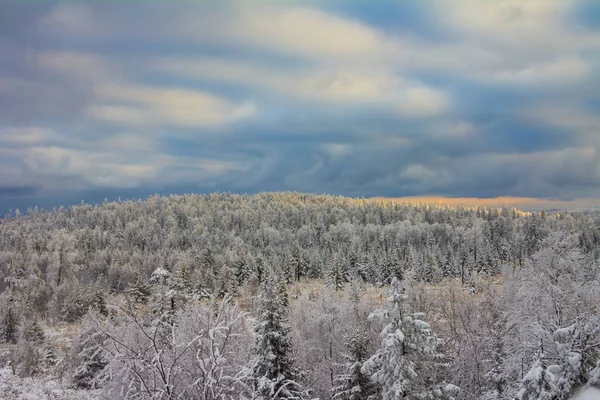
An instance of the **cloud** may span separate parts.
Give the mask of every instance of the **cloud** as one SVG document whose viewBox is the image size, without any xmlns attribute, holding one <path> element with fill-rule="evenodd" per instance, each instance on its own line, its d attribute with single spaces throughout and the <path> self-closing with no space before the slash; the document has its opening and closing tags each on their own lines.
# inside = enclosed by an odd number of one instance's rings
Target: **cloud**
<svg viewBox="0 0 600 400">
<path fill-rule="evenodd" d="M 10 127 L 6 128 L 0 129 L 0 142 L 8 145 L 25 146 L 38 145 L 54 141 L 59 140 L 61 137 L 51 130 L 46 128 L 36 127 Z"/>
<path fill-rule="evenodd" d="M 213 80 L 255 87 L 265 88 L 294 97 L 326 101 L 360 101 L 365 102 L 380 101 L 391 97 L 393 92 L 401 83 L 401 78 L 397 78 L 385 71 L 363 71 L 343 66 L 339 68 L 329 66 L 311 67 L 300 70 L 290 70 L 283 67 L 277 67 L 245 62 L 244 60 L 233 60 L 214 58 L 195 59 L 173 59 L 155 60 L 156 69 L 172 73 L 181 74 L 201 80 Z"/>
<path fill-rule="evenodd" d="M 55 193 L 63 190 L 66 184 L 69 191 L 103 188 L 138 188 L 148 184 L 161 185 L 188 182 L 198 179 L 206 179 L 219 180 L 221 176 L 234 172 L 244 171 L 250 166 L 245 160 L 231 161 L 224 159 L 200 156 L 192 157 L 177 155 L 171 155 L 160 152 L 154 139 L 128 134 L 122 134 L 102 139 L 96 142 L 79 142 L 77 147 L 70 146 L 66 143 L 43 145 L 46 137 L 58 137 L 53 133 L 39 128 L 27 127 L 3 130 L 0 136 L 0 143 L 18 143 L 19 147 L 7 148 L 0 148 L 0 188 L 33 188 L 28 193 L 33 191 Z M 20 141 L 24 132 L 31 136 Z M 16 131 L 22 136 L 15 136 Z"/>
<path fill-rule="evenodd" d="M 500 0 L 492 2 L 482 2 L 475 0 L 459 0 L 451 3 L 441 1 L 431 2 L 432 6 L 440 10 L 435 14 L 440 18 L 439 22 L 451 27 L 457 31 L 472 35 L 470 39 L 488 42 L 498 45 L 509 46 L 516 50 L 528 51 L 534 54 L 554 53 L 561 50 L 578 50 L 584 48 L 596 48 L 600 46 L 594 39 L 598 34 L 572 24 L 570 13 L 579 2 L 575 1 L 567 2 L 560 0 L 533 0 L 525 2 L 514 0 Z"/>
<path fill-rule="evenodd" d="M 90 34 L 96 32 L 97 28 L 92 12 L 88 7 L 82 4 L 64 3 L 66 4 L 59 4 L 41 19 L 40 25 L 44 28 L 57 32 L 69 34 Z"/>
<path fill-rule="evenodd" d="M 406 90 L 400 106 L 399 111 L 402 115 L 423 117 L 427 116 L 436 115 L 448 110 L 450 107 L 450 102 L 446 95 L 440 91 L 426 87 L 417 87 Z"/>
<path fill-rule="evenodd" d="M 578 1 L 545 0 L 484 2 L 471 0 L 421 2 L 409 7 L 402 3 L 371 3 L 368 10 L 346 2 L 334 3 L 319 1 L 274 3 L 210 2 L 77 4 L 60 2 L 40 7 L 7 6 L 7 13 L 16 21 L 2 28 L 0 64 L 0 193 L 25 194 L 77 190 L 87 193 L 110 190 L 145 193 L 162 188 L 247 191 L 296 190 L 366 196 L 384 195 L 505 196 L 568 198 L 600 196 L 600 124 L 598 117 L 600 31 L 577 20 Z"/>
<path fill-rule="evenodd" d="M 322 149 L 329 155 L 333 157 L 346 155 L 347 154 L 351 151 L 351 145 L 343 143 L 329 143 L 322 145 Z"/>
<path fill-rule="evenodd" d="M 257 112 L 256 106 L 251 103 L 234 104 L 224 99 L 206 92 L 178 88 L 141 85 L 126 85 L 107 84 L 94 86 L 94 93 L 99 104 L 88 107 L 87 111 L 90 116 L 99 120 L 140 127 L 145 126 L 169 126 L 198 127 L 219 125 L 254 116 Z"/>
<path fill-rule="evenodd" d="M 254 89 L 267 89 L 286 97 L 333 103 L 375 103 L 387 108 L 397 110 L 400 115 L 411 117 L 423 117 L 440 114 L 449 109 L 451 102 L 448 95 L 441 91 L 416 82 L 412 82 L 383 68 L 379 69 L 372 67 L 364 70 L 343 65 L 338 66 L 324 65 L 308 67 L 300 70 L 292 71 L 285 68 L 222 58 L 205 58 L 203 59 L 162 59 L 154 60 L 153 64 L 158 71 L 192 77 L 200 81 L 216 81 L 231 84 L 237 84 Z"/>
<path fill-rule="evenodd" d="M 152 178 L 156 170 L 156 166 L 150 165 L 115 162 L 115 156 L 111 153 L 91 152 L 51 146 L 52 147 L 34 147 L 27 150 L 24 157 L 24 163 L 30 173 L 42 178 L 67 179 L 82 189 L 90 186 L 113 187 L 126 187 L 137 186 L 145 180 Z"/>
<path fill-rule="evenodd" d="M 358 20 L 340 16 L 314 8 L 293 6 L 275 6 L 267 4 L 258 4 L 246 5 L 240 2 L 216 17 L 212 23 L 200 24 L 196 14 L 183 19 L 181 32 L 198 41 L 233 42 L 255 47 L 262 47 L 293 55 L 307 56 L 319 59 L 326 58 L 346 58 L 355 59 L 365 57 L 377 57 L 393 46 L 385 35 Z"/>
<path fill-rule="evenodd" d="M 117 73 L 114 67 L 109 64 L 105 59 L 95 54 L 88 53 L 66 52 L 42 52 L 36 55 L 37 64 L 44 69 L 72 78 L 80 79 L 86 81 L 94 82 L 110 80 L 115 80 Z"/>
<path fill-rule="evenodd" d="M 557 60 L 549 63 L 536 66 L 531 66 L 512 71 L 502 71 L 492 75 L 492 80 L 501 83 L 526 84 L 530 83 L 551 84 L 553 83 L 566 84 L 585 81 L 589 76 L 591 71 L 591 67 L 589 63 L 577 58 L 570 57 Z"/>
</svg>

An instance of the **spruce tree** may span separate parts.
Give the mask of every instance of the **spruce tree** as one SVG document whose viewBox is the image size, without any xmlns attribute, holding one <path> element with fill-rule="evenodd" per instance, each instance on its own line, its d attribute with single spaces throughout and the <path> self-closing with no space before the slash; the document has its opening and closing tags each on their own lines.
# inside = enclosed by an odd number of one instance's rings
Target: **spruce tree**
<svg viewBox="0 0 600 400">
<path fill-rule="evenodd" d="M 19 319 L 15 310 L 11 303 L 6 309 L 3 316 L 2 324 L 0 333 L 2 338 L 5 342 L 16 344 L 18 335 Z"/>
<path fill-rule="evenodd" d="M 104 381 L 109 377 L 105 369 L 109 362 L 109 354 L 104 348 L 105 343 L 107 338 L 105 334 L 98 329 L 93 317 L 86 317 L 82 323 L 78 339 L 74 350 L 76 355 L 73 376 L 72 375 L 73 384 L 78 388 L 92 389 L 99 388 Z"/>
<path fill-rule="evenodd" d="M 48 368 L 54 366 L 58 363 L 58 358 L 56 352 L 53 347 L 48 346 L 50 347 L 47 347 L 44 353 L 43 362 L 44 367 Z"/>
<path fill-rule="evenodd" d="M 362 373 L 372 373 L 372 379 L 381 385 L 381 392 L 383 400 L 413 399 L 452 399 L 458 389 L 455 385 L 447 385 L 439 379 L 440 372 L 447 366 L 442 362 L 444 356 L 436 351 L 440 342 L 428 323 L 422 320 L 424 314 L 420 313 L 406 314 L 404 303 L 407 299 L 403 292 L 398 279 L 394 278 L 392 282 L 391 295 L 389 299 L 390 305 L 390 310 L 372 313 L 370 318 L 382 317 L 390 320 L 381 333 L 381 348 L 362 366 Z"/>
<path fill-rule="evenodd" d="M 235 262 L 234 266 L 235 270 L 235 275 L 237 282 L 237 286 L 243 286 L 249 278 L 252 272 L 247 262 L 242 259 L 240 259 Z"/>
<path fill-rule="evenodd" d="M 332 389 L 333 394 L 332 399 L 337 400 L 365 400 L 374 399 L 378 392 L 378 388 L 368 375 L 362 371 L 363 364 L 368 357 L 368 351 L 369 337 L 362 329 L 356 328 L 344 337 L 346 341 L 344 344 L 349 353 L 343 355 L 346 362 L 340 365 L 345 372 L 335 377 L 334 382 L 339 385 Z"/>
<path fill-rule="evenodd" d="M 342 274 L 340 263 L 338 256 L 336 255 L 331 263 L 327 272 L 327 284 L 336 290 L 342 290 L 345 280 Z"/>
<path fill-rule="evenodd" d="M 36 319 L 27 320 L 23 325 L 21 332 L 21 339 L 23 339 L 36 344 L 41 344 L 44 342 L 45 338 L 44 330 L 40 326 Z"/>
<path fill-rule="evenodd" d="M 305 274 L 306 267 L 304 263 L 304 259 L 299 245 L 297 243 L 292 251 L 290 263 L 294 276 L 294 280 L 299 281 L 301 277 Z"/>
<path fill-rule="evenodd" d="M 299 399 L 303 397 L 297 380 L 300 376 L 299 372 L 294 368 L 291 352 L 291 342 L 289 337 L 290 329 L 287 323 L 286 310 L 287 299 L 283 298 L 280 289 L 282 284 L 273 277 L 269 277 L 262 285 L 258 317 L 255 326 L 255 332 L 256 336 L 255 345 L 256 358 L 252 366 L 252 387 L 257 399 Z"/>
<path fill-rule="evenodd" d="M 556 378 L 547 368 L 541 357 L 535 360 L 531 368 L 522 380 L 521 389 L 516 396 L 516 400 L 554 400 L 559 399 L 558 394 L 558 389 L 556 385 Z"/>
<path fill-rule="evenodd" d="M 133 302 L 145 304 L 148 300 L 151 294 L 151 288 L 149 284 L 143 279 L 139 273 L 136 273 L 135 278 L 135 282 L 128 287 L 125 292 Z"/>
</svg>

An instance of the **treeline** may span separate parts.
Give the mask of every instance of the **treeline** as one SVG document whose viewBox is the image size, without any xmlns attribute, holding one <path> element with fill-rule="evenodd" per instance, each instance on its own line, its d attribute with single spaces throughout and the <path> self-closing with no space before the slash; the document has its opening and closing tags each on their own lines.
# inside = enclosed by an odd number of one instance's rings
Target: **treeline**
<svg viewBox="0 0 600 400">
<path fill-rule="evenodd" d="M 266 193 L 253 196 L 225 194 L 152 197 L 147 200 L 106 203 L 100 206 L 84 205 L 44 212 L 33 210 L 0 221 L 0 336 L 4 341 L 20 343 L 13 365 L 28 373 L 54 362 L 55 349 L 46 349 L 40 354 L 39 322 L 48 323 L 85 321 L 70 365 L 73 383 L 83 387 L 104 386 L 125 394 L 127 386 L 143 387 L 131 364 L 114 364 L 140 353 L 141 349 L 122 347 L 129 339 L 143 344 L 146 336 L 163 341 L 147 343 L 164 355 L 184 344 L 173 340 L 182 334 L 190 350 L 194 332 L 207 334 L 217 321 L 210 310 L 220 310 L 238 322 L 220 322 L 236 328 L 234 359 L 227 376 L 237 376 L 235 385 L 222 381 L 223 387 L 236 388 L 234 393 L 202 397 L 197 393 L 190 398 L 266 397 L 270 389 L 290 397 L 351 398 L 353 384 L 387 399 L 403 392 L 395 372 L 407 368 L 402 375 L 412 396 L 429 386 L 431 398 L 453 397 L 458 386 L 462 390 L 457 398 L 472 399 L 538 399 L 531 393 L 561 393 L 559 400 L 597 379 L 600 339 L 598 268 L 600 249 L 600 216 L 592 213 L 525 213 L 514 210 L 447 208 L 290 193 Z M 249 321 L 271 320 L 275 312 L 288 340 L 282 349 L 281 365 L 262 365 L 259 360 L 272 359 L 255 340 L 266 334 L 259 323 L 248 331 Z M 398 281 L 392 301 L 404 303 L 389 308 L 381 322 L 366 316 L 380 305 L 370 288 L 390 285 Z M 296 283 L 297 293 L 287 293 L 287 284 L 322 277 L 328 289 L 314 291 Z M 231 297 L 259 302 L 248 316 L 226 300 Z M 403 358 L 401 337 L 414 339 L 421 350 Z M 158 375 L 145 378 L 166 384 L 154 394 L 175 390 L 175 383 L 164 380 L 158 367 Z M 200 368 L 193 356 L 175 354 L 171 356 Z M 148 373 L 156 358 L 134 362 Z M 185 378 L 188 386 L 210 372 Z M 270 314 L 265 309 L 269 304 L 285 303 Z M 274 369 L 288 372 L 281 376 L 268 372 Z M 132 391 L 141 399 L 149 392 Z M 128 373 L 108 373 L 126 367 Z M 383 342 L 376 337 L 382 328 Z"/>
</svg>

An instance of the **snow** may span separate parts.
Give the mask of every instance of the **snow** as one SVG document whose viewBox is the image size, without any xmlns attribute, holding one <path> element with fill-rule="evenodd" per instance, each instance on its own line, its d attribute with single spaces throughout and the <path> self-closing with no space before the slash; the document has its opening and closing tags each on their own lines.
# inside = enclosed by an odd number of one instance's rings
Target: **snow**
<svg viewBox="0 0 600 400">
<path fill-rule="evenodd" d="M 573 333 L 575 329 L 575 324 L 564 328 L 560 328 L 555 331 L 554 334 L 556 338 L 565 338 L 570 337 Z"/>
<path fill-rule="evenodd" d="M 161 283 L 166 281 L 170 275 L 170 273 L 166 270 L 160 267 L 157 267 L 153 272 L 150 279 L 150 282 L 156 282 Z"/>
<path fill-rule="evenodd" d="M 426 330 L 430 329 L 430 325 L 426 322 L 421 320 L 414 320 L 414 323 L 415 327 L 421 330 Z"/>
<path fill-rule="evenodd" d="M 574 397 L 572 400 L 599 400 L 600 398 L 600 390 L 593 388 L 591 388 L 586 390 Z"/>
<path fill-rule="evenodd" d="M 403 332 L 399 329 L 397 329 L 395 333 L 395 335 L 397 339 L 400 343 L 404 342 L 405 337 L 404 336 Z"/>
<path fill-rule="evenodd" d="M 93 391 L 75 390 L 67 388 L 64 384 L 55 379 L 47 377 L 29 378 L 23 378 L 13 375 L 12 371 L 10 367 L 5 367 L 0 369 L 0 399 L 23 400 L 91 400 L 101 399 L 99 391 Z"/>
<path fill-rule="evenodd" d="M 388 311 L 386 310 L 377 310 L 373 312 L 368 316 L 368 320 L 371 321 L 375 320 L 376 321 L 383 321 L 387 319 L 389 315 Z"/>
</svg>

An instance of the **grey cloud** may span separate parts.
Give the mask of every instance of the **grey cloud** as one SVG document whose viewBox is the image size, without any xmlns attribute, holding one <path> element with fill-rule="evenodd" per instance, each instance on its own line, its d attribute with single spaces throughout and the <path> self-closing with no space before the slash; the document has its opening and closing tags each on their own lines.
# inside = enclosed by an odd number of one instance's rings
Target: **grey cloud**
<svg viewBox="0 0 600 400">
<path fill-rule="evenodd" d="M 0 198 L 33 197 L 65 191 L 99 197 L 104 193 L 146 194 L 154 190 L 295 190 L 365 196 L 385 195 L 516 196 L 564 198 L 600 196 L 598 97 L 594 78 L 598 73 L 598 32 L 584 31 L 563 21 L 559 2 L 545 17 L 528 8 L 522 10 L 524 20 L 514 22 L 522 38 L 501 30 L 505 10 L 484 15 L 490 26 L 465 18 L 470 1 L 460 0 L 446 22 L 437 21 L 448 34 L 444 41 L 387 31 L 359 20 L 311 8 L 222 6 L 115 3 L 64 4 L 15 10 L 13 15 L 23 23 L 1 25 L 0 65 L 0 188 Z M 314 23 L 318 25 L 311 33 L 323 39 L 300 35 L 297 28 Z M 547 16 L 561 23 L 553 27 L 543 25 Z M 328 23 L 333 24 L 331 37 L 322 34 Z M 277 22 L 273 16 L 282 16 L 289 24 Z M 287 62 L 270 62 L 282 56 Z"/>
</svg>

